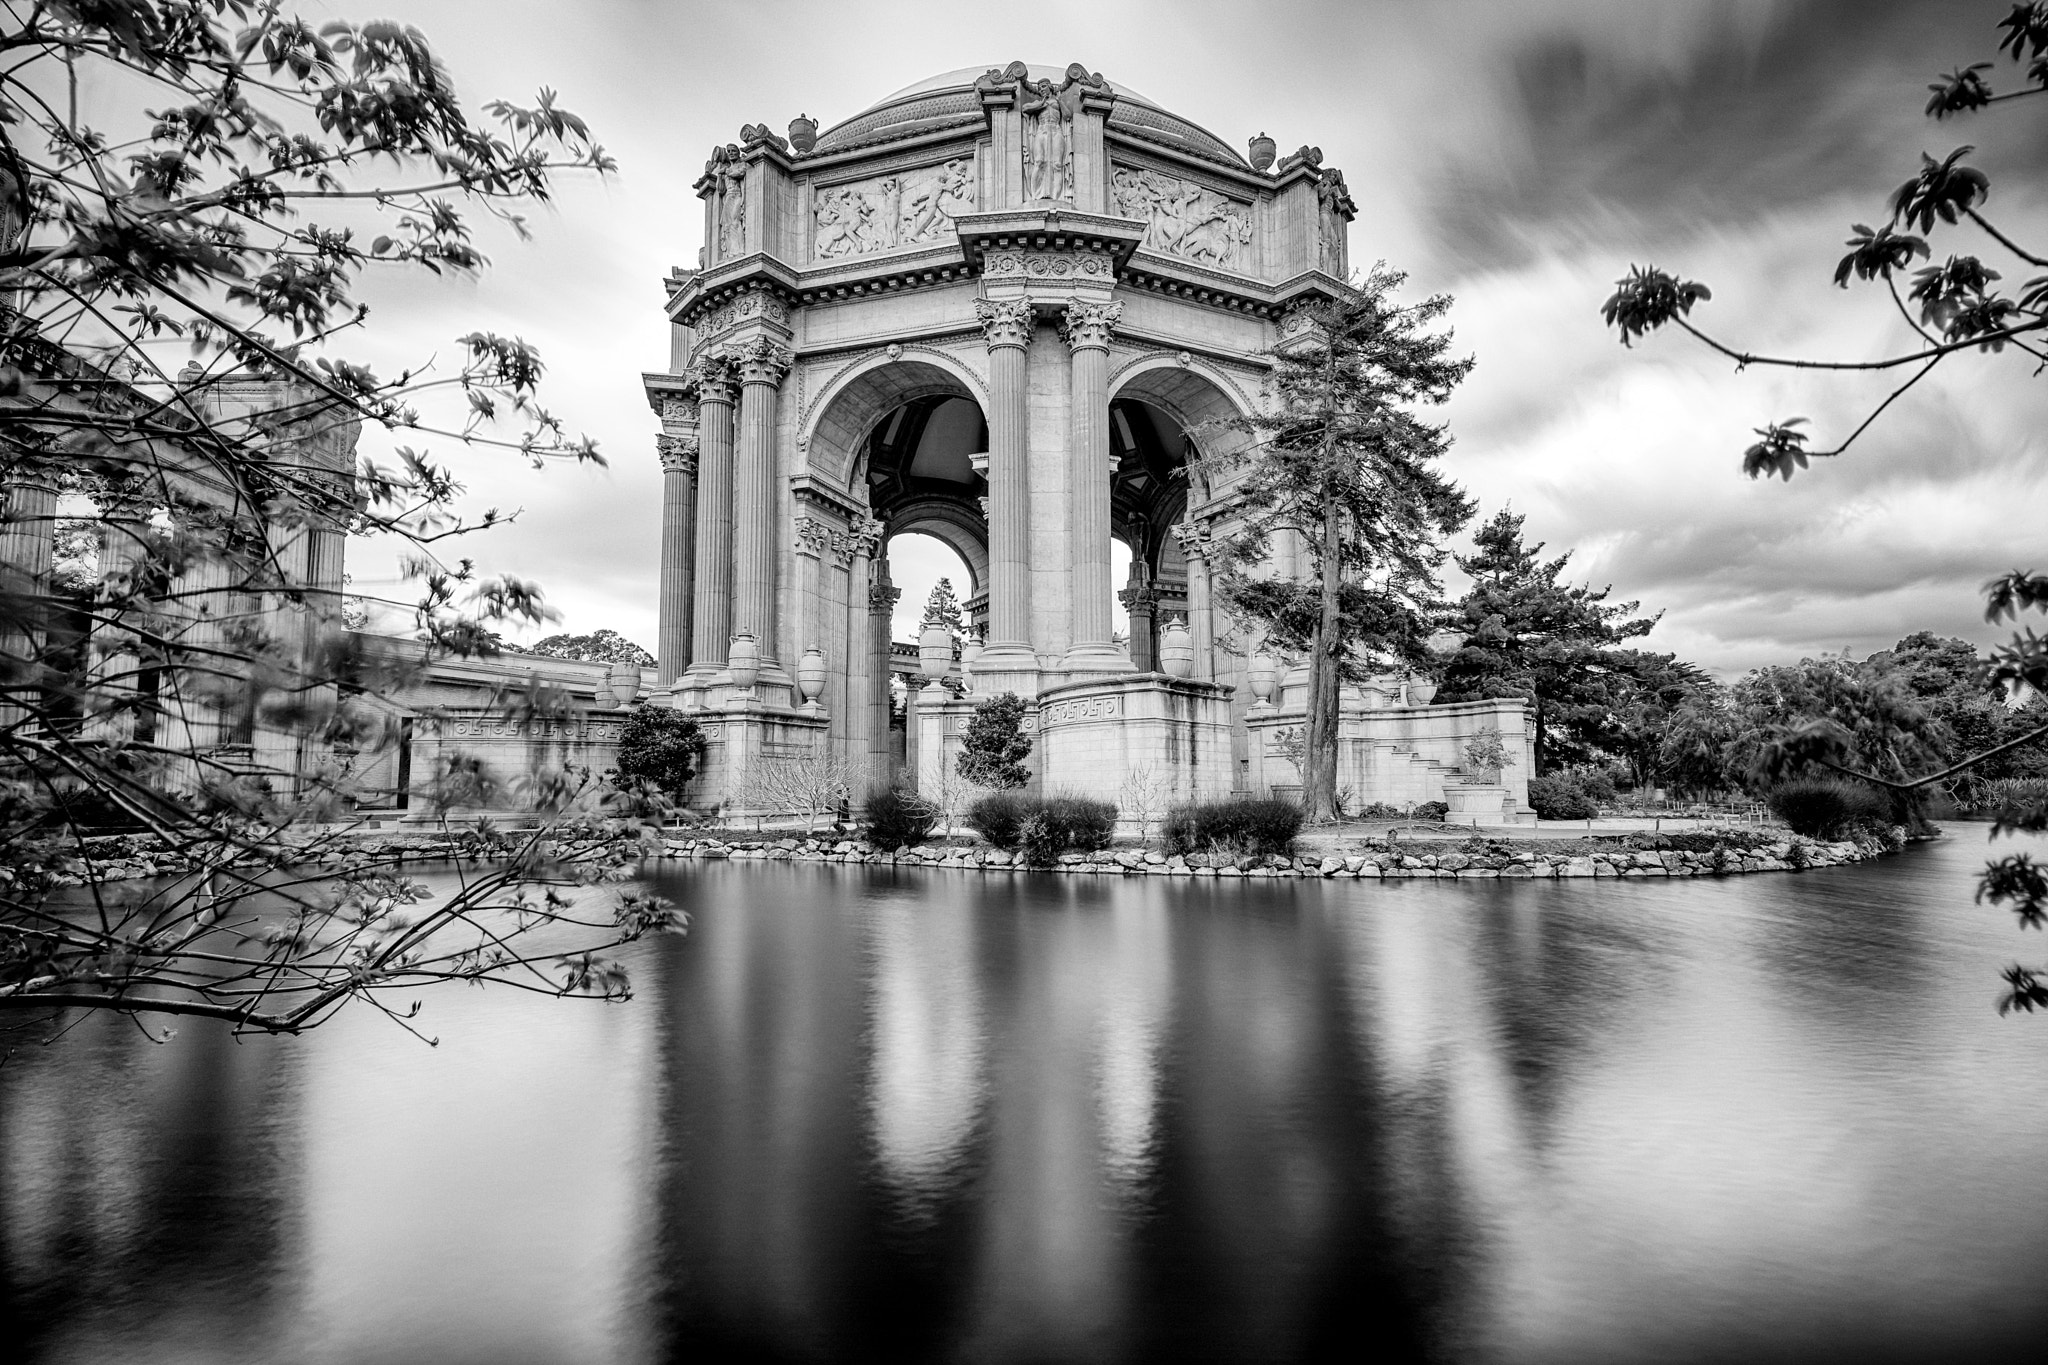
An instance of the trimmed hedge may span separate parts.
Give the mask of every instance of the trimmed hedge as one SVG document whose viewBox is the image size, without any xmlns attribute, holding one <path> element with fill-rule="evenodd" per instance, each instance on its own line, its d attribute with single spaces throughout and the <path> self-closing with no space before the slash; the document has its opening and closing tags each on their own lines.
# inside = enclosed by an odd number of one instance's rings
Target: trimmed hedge
<svg viewBox="0 0 2048 1365">
<path fill-rule="evenodd" d="M 1566 776 L 1546 775 L 1529 778 L 1527 799 L 1539 818 L 1553 820 L 1579 820 L 1595 818 L 1598 814 L 1598 804 L 1580 785 Z"/>
<path fill-rule="evenodd" d="M 1110 802 L 1075 796 L 1034 797 L 1012 792 L 997 792 L 976 800 L 967 812 L 964 823 L 994 846 L 1008 851 L 1022 850 L 1030 862 L 1049 863 L 1065 852 L 1096 852 L 1110 847 L 1118 817 L 1118 807 Z"/>
<path fill-rule="evenodd" d="M 1831 779 L 1806 778 L 1784 782 L 1770 791 L 1766 799 L 1771 810 L 1797 834 L 1810 838 L 1834 840 L 1865 833 L 1886 836 L 1895 822 L 1889 798 L 1866 785 Z"/>
<path fill-rule="evenodd" d="M 1169 811 L 1162 832 L 1168 853 L 1179 854 L 1220 851 L 1243 856 L 1278 856 L 1290 853 L 1303 822 L 1303 809 L 1291 800 L 1267 799 L 1232 799 L 1177 806 Z"/>
<path fill-rule="evenodd" d="M 893 849 L 918 844 L 928 837 L 938 823 L 938 812 L 914 792 L 898 788 L 886 788 L 869 794 L 861 820 L 862 837 L 879 847 Z"/>
</svg>

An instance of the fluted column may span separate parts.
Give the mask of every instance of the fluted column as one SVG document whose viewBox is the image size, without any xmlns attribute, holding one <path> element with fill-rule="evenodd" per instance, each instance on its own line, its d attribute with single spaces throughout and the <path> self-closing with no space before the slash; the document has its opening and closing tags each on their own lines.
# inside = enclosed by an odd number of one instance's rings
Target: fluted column
<svg viewBox="0 0 2048 1365">
<path fill-rule="evenodd" d="M 1071 644 L 1063 661 L 1070 672 L 1120 672 L 1132 669 L 1130 657 L 1112 644 L 1113 620 L 1112 608 L 1108 383 L 1108 347 L 1123 305 L 1090 303 L 1073 298 L 1064 312 L 1062 333 L 1071 350 L 1070 528 L 1072 561 Z"/>
<path fill-rule="evenodd" d="M 890 716 L 892 687 L 891 654 L 893 610 L 902 590 L 891 585 L 887 557 L 879 553 L 873 561 L 872 580 L 868 592 L 869 706 L 870 724 L 868 753 L 872 770 L 871 777 L 878 785 L 891 776 L 893 767 Z"/>
<path fill-rule="evenodd" d="M 0 513 L 0 568 L 13 622 L 0 631 L 0 725 L 12 725 L 24 718 L 24 706 L 35 703 L 44 644 L 57 496 L 52 470 L 40 461 L 21 463 L 6 483 L 4 513 Z"/>
<path fill-rule="evenodd" d="M 1131 584 L 1117 594 L 1129 614 L 1129 652 L 1135 669 L 1142 672 L 1158 671 L 1155 643 L 1155 615 L 1161 596 L 1159 592 L 1134 574 Z"/>
<path fill-rule="evenodd" d="M 1030 673 L 1030 678 L 1002 679 L 997 689 L 1034 693 L 1037 662 L 1030 635 L 1030 532 L 1027 421 L 1027 353 L 1036 320 L 1029 302 L 980 300 L 976 305 L 989 351 L 991 377 L 989 503 L 990 642 L 980 665 L 993 675 Z"/>
<path fill-rule="evenodd" d="M 772 342 L 760 338 L 741 347 L 737 360 L 741 385 L 734 467 L 733 520 L 734 542 L 733 631 L 751 631 L 758 642 L 763 672 L 777 671 L 780 640 L 775 599 L 777 526 L 774 497 L 776 468 L 775 433 L 777 390 L 791 363 L 789 351 Z"/>
<path fill-rule="evenodd" d="M 657 666 L 659 686 L 671 686 L 690 663 L 692 596 L 695 482 L 699 447 L 696 437 L 663 434 L 656 439 L 663 473 L 663 490 Z"/>
<path fill-rule="evenodd" d="M 875 725 L 874 706 L 872 624 L 872 564 L 880 544 L 881 523 L 871 518 L 856 518 L 847 538 L 850 551 L 846 584 L 846 690 L 843 709 L 846 756 L 851 760 L 868 764 L 865 787 L 886 779 L 886 765 L 876 765 L 873 734 Z M 856 800 L 866 794 L 864 790 L 855 792 Z"/>
<path fill-rule="evenodd" d="M 724 669 L 733 625 L 733 425 L 736 376 L 730 359 L 719 354 L 701 358 L 692 369 L 699 396 L 699 459 L 695 522 L 690 671 L 709 675 Z"/>
<path fill-rule="evenodd" d="M 1208 556 L 1209 537 L 1205 527 L 1191 521 L 1175 526 L 1173 530 L 1184 555 L 1186 570 L 1188 613 L 1188 626 L 1194 653 L 1193 677 L 1204 681 L 1213 681 L 1215 674 L 1212 590 Z"/>
</svg>

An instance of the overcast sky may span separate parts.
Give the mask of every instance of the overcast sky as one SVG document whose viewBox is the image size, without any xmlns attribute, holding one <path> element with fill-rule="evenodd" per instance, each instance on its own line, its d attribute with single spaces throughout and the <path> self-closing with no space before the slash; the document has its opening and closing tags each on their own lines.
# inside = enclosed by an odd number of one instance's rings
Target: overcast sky
<svg viewBox="0 0 2048 1365">
<path fill-rule="evenodd" d="M 697 258 L 702 217 L 690 188 L 711 148 L 755 120 L 780 130 L 801 110 L 828 126 L 928 74 L 968 66 L 1079 61 L 1243 146 L 1254 133 L 1320 146 L 1356 194 L 1353 261 L 1387 257 L 1422 291 L 1449 290 L 1460 343 L 1479 363 L 1451 409 L 1454 472 L 1488 514 L 1507 502 L 1584 577 L 1666 614 L 1649 643 L 1727 673 L 1824 651 L 1866 652 L 1921 627 L 1987 640 L 1977 587 L 1995 571 L 2044 565 L 2046 403 L 2021 357 L 1963 358 L 1914 391 L 1848 457 L 1782 486 L 1743 479 L 1738 454 L 1765 421 L 1807 415 L 1823 443 L 1851 428 L 1880 390 L 1872 380 L 1732 369 L 1675 334 L 1625 350 L 1601 324 L 1598 306 L 1630 262 L 1652 262 L 1714 287 L 1696 319 L 1721 336 L 1780 354 L 1869 358 L 1903 346 L 1909 334 L 1881 291 L 1829 285 L 1849 224 L 1880 221 L 1888 193 L 1930 152 L 1977 144 L 1996 219 L 2048 245 L 2048 99 L 1937 126 L 1919 112 L 1937 70 L 1993 56 L 2005 0 L 1394 0 L 1242 4 L 1043 0 L 1030 6 L 901 3 L 395 2 L 325 10 L 413 22 L 437 43 L 471 105 L 554 86 L 620 161 L 615 179 L 566 182 L 525 245 L 493 240 L 494 269 L 479 283 L 395 282 L 367 290 L 380 355 L 411 358 L 478 324 L 525 335 L 551 363 L 546 405 L 598 439 L 612 467 L 530 472 L 503 458 L 461 462 L 477 503 L 524 507 L 519 523 L 476 544 L 482 562 L 540 580 L 571 631 L 612 627 L 654 644 L 659 491 L 655 430 L 637 376 L 666 361 L 661 275 Z M 1979 252 L 2014 280 L 2031 272 L 1972 234 L 1951 231 L 1937 250 Z M 933 566 L 897 565 L 914 603 Z M 353 566 L 364 585 L 386 570 L 366 553 Z"/>
</svg>

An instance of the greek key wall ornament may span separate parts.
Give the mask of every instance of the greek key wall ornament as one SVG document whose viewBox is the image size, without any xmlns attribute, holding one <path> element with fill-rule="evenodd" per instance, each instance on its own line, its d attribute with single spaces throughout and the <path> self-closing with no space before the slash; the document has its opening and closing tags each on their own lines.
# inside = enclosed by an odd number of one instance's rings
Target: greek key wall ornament
<svg viewBox="0 0 2048 1365">
<path fill-rule="evenodd" d="M 982 299 L 976 301 L 976 310 L 987 344 L 991 349 L 1004 346 L 1027 347 L 1035 325 L 1035 315 L 1029 302 L 1022 300 L 994 300 Z"/>
<path fill-rule="evenodd" d="M 1086 348 L 1108 349 L 1114 328 L 1120 320 L 1123 307 L 1121 303 L 1094 303 L 1071 297 L 1062 316 L 1061 335 L 1071 349 L 1078 350 Z"/>
<path fill-rule="evenodd" d="M 664 434 L 657 437 L 657 453 L 664 472 L 694 474 L 696 470 L 699 451 L 697 438 L 693 436 L 679 436 Z"/>
</svg>

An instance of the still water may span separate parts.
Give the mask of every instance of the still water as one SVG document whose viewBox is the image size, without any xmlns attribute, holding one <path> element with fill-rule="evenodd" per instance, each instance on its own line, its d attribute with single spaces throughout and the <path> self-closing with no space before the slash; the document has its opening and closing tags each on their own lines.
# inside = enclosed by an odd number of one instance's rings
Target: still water
<svg viewBox="0 0 2048 1365">
<path fill-rule="evenodd" d="M 88 1020 L 51 1048 L 17 1042 L 0 1079 L 0 1355 L 61 1362 L 1059 1361 L 1424 1359 L 1521 1362 L 2023 1358 L 2048 1324 L 2048 1020 L 1995 1016 L 1999 967 L 2048 948 L 1970 898 L 1983 827 L 1874 866 L 1720 881 L 1431 884 L 1022 877 L 757 864 L 664 871 L 659 884 L 696 913 L 691 936 L 644 946 L 633 1003 L 612 1007 L 449 988 L 425 997 L 431 1049 L 367 1010 L 345 1015 L 307 1039 L 244 1041 L 189 1023 L 160 1047 L 119 1019 Z"/>
</svg>

